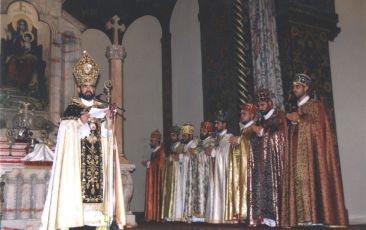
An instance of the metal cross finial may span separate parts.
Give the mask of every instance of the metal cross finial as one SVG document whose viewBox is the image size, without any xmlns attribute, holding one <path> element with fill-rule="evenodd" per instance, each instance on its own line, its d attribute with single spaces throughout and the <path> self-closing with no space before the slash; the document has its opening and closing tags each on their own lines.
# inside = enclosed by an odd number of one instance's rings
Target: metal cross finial
<svg viewBox="0 0 366 230">
<path fill-rule="evenodd" d="M 115 15 L 107 22 L 106 27 L 107 30 L 113 29 L 113 37 L 112 44 L 114 45 L 118 45 L 118 33 L 120 32 L 124 32 L 125 30 L 126 29 L 124 24 L 119 24 L 120 18 L 116 15 Z"/>
</svg>

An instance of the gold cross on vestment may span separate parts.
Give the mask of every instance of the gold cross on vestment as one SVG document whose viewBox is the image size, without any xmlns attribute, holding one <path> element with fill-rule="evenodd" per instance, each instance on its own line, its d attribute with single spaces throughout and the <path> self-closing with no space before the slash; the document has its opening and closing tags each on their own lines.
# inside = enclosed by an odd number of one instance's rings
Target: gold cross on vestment
<svg viewBox="0 0 366 230">
<path fill-rule="evenodd" d="M 115 15 L 107 22 L 106 27 L 107 30 L 113 30 L 113 37 L 112 44 L 114 45 L 118 45 L 118 33 L 120 32 L 124 32 L 125 30 L 126 29 L 124 24 L 119 24 L 120 18 L 116 15 Z"/>
</svg>

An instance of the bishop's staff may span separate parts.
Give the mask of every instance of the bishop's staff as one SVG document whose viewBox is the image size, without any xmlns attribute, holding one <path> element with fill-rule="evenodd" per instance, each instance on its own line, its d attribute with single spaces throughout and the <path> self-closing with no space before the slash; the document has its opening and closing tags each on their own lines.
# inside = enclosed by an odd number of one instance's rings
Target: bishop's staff
<svg viewBox="0 0 366 230">
<path fill-rule="evenodd" d="M 109 111 L 113 113 L 108 115 L 111 117 L 106 119 L 107 127 L 110 126 L 109 122 L 112 122 L 112 130 L 111 134 L 107 131 L 107 139 L 112 141 L 107 145 L 107 153 L 113 153 L 111 154 L 107 154 L 107 171 L 108 185 L 107 183 L 108 189 L 108 208 L 107 206 L 108 214 L 108 221 L 109 229 L 118 229 L 116 222 L 116 193 L 115 195 L 116 187 L 116 180 L 115 182 L 116 174 L 116 156 L 115 152 L 117 148 L 114 133 L 115 127 L 114 127 L 116 115 L 116 109 L 113 105 L 111 101 L 112 82 L 109 80 L 104 83 L 104 91 L 105 93 Z M 110 151 L 109 147 L 112 147 L 112 151 Z"/>
<path fill-rule="evenodd" d="M 110 208 L 111 214 L 118 225 L 126 224 L 126 216 L 125 209 L 122 210 L 122 202 L 124 205 L 124 200 L 122 186 L 122 180 L 120 175 L 115 174 L 120 171 L 120 169 L 117 145 L 118 141 L 123 141 L 123 135 L 122 124 L 124 119 L 122 114 L 122 121 L 116 119 L 119 114 L 116 113 L 117 109 L 122 110 L 123 115 L 124 110 L 113 105 L 114 113 L 113 119 L 114 118 L 112 131 L 113 135 L 113 141 L 112 139 L 113 147 L 113 154 L 112 163 L 114 172 L 108 174 L 109 177 L 116 176 L 114 180 L 112 180 L 114 184 L 112 188 L 114 192 L 112 195 L 113 200 L 110 204 Z M 122 67 L 123 51 L 122 46 L 119 45 L 119 33 L 125 31 L 125 27 L 124 24 L 120 23 L 120 18 L 115 14 L 106 24 L 106 30 L 113 30 L 113 36 L 112 45 L 108 46 L 106 52 L 106 56 L 110 62 L 111 79 L 112 81 L 107 81 L 105 85 L 106 91 L 109 96 L 107 96 L 109 101 L 109 106 L 111 106 L 110 100 L 111 96 L 112 82 L 113 82 L 113 86 L 118 92 L 123 90 L 122 85 Z M 122 104 L 122 97 L 116 96 L 114 103 Z M 115 228 L 115 221 L 113 221 L 110 229 Z M 115 133 L 118 138 L 116 140 Z M 122 223 L 118 223 L 118 219 L 120 222 Z M 121 142 L 122 146 L 124 144 Z M 120 226 L 121 228 L 124 226 Z"/>
</svg>

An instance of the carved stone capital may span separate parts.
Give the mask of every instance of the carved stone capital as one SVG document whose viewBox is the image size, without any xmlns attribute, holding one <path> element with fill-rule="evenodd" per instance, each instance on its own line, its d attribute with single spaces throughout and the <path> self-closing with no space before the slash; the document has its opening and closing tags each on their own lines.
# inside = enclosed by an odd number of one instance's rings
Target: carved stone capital
<svg viewBox="0 0 366 230">
<path fill-rule="evenodd" d="M 121 59 L 121 60 L 125 59 L 125 58 L 127 54 L 125 50 L 125 48 L 120 45 L 111 45 L 107 47 L 106 52 L 106 56 L 108 60 L 115 59 Z"/>
</svg>

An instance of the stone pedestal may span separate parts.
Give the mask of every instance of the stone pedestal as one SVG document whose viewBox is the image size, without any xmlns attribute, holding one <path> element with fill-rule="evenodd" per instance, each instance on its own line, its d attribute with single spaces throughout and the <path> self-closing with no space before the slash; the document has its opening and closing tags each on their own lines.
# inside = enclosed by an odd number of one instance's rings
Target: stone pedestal
<svg viewBox="0 0 366 230">
<path fill-rule="evenodd" d="M 1 229 L 21 229 L 34 230 L 39 229 L 41 215 L 42 215 L 43 208 L 46 197 L 51 168 L 50 166 L 37 167 L 25 166 L 21 166 L 1 165 L 1 182 L 5 183 L 3 192 L 4 201 L 1 208 Z"/>
<path fill-rule="evenodd" d="M 123 185 L 124 199 L 126 207 L 126 215 L 127 220 L 126 227 L 133 227 L 137 226 L 136 219 L 132 212 L 130 208 L 130 204 L 133 196 L 134 188 L 132 177 L 131 173 L 135 170 L 135 165 L 133 164 L 121 164 L 122 176 Z"/>
</svg>

